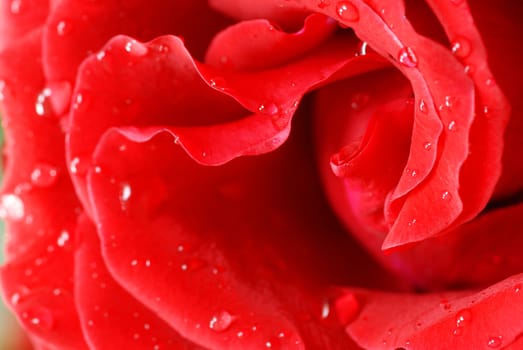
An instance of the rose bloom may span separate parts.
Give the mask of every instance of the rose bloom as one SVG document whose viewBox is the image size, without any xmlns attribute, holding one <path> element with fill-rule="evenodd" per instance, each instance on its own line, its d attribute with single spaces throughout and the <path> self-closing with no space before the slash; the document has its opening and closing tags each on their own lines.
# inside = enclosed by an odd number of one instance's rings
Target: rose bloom
<svg viewBox="0 0 523 350">
<path fill-rule="evenodd" d="M 7 223 L 6 260 L 0 274 L 4 298 L 37 349 L 335 349 L 523 349 L 523 118 L 522 114 L 523 4 L 508 0 L 263 0 L 104 0 L 2 0 L 0 11 L 0 96 L 5 137 L 5 171 L 0 210 Z"/>
</svg>

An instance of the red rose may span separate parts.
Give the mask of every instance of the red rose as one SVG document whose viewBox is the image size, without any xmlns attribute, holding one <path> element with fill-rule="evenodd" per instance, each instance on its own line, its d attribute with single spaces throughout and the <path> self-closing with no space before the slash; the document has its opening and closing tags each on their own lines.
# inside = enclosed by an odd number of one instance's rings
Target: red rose
<svg viewBox="0 0 523 350">
<path fill-rule="evenodd" d="M 8 225 L 7 260 L 1 271 L 4 296 L 38 349 L 517 349 L 523 346 L 523 277 L 521 188 L 523 184 L 521 97 L 521 5 L 511 2 L 449 0 L 403 1 L 249 0 L 111 1 L 46 1 L 14 0 L 2 2 L 0 25 L 0 81 L 3 119 L 7 137 L 5 180 L 0 204 Z"/>
</svg>

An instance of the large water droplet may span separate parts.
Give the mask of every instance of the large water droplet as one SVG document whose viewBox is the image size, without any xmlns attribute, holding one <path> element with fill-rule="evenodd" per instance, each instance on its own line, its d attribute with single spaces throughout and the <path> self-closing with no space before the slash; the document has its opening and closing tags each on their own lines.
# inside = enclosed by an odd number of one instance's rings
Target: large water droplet
<svg viewBox="0 0 523 350">
<path fill-rule="evenodd" d="M 215 331 L 220 332 L 227 330 L 230 326 L 234 320 L 234 316 L 233 316 L 229 313 L 226 311 L 222 311 L 217 314 L 213 316 L 212 317 L 209 323 L 209 328 Z"/>
<path fill-rule="evenodd" d="M 20 197 L 14 194 L 5 194 L 0 197 L 0 218 L 6 219 L 10 219 L 16 221 L 20 220 L 24 217 L 25 211 L 24 203 Z"/>
<path fill-rule="evenodd" d="M 355 5 L 354 5 L 349 1 L 339 1 L 336 6 L 336 12 L 340 18 L 341 20 L 345 21 L 354 22 L 359 20 L 359 12 Z"/>
<path fill-rule="evenodd" d="M 279 109 L 274 103 L 271 103 L 267 104 L 262 104 L 258 107 L 258 111 L 263 114 L 271 115 L 275 115 L 278 113 Z"/>
<path fill-rule="evenodd" d="M 499 348 L 502 344 L 502 336 L 492 336 L 494 337 L 490 337 L 487 342 L 487 346 L 494 349 Z"/>
<path fill-rule="evenodd" d="M 399 50 L 397 57 L 398 60 L 403 66 L 411 68 L 417 67 L 418 63 L 418 61 L 417 57 L 414 52 L 410 47 L 403 47 L 403 48 Z"/>
<path fill-rule="evenodd" d="M 38 164 L 35 168 L 31 173 L 30 178 L 31 176 L 31 181 L 35 186 L 40 187 L 49 187 L 56 183 L 58 172 L 56 168 L 50 165 L 46 164 Z"/>
<path fill-rule="evenodd" d="M 350 293 L 346 293 L 341 297 L 336 300 L 335 305 L 336 314 L 338 318 L 343 325 L 346 325 L 355 319 L 358 314 L 360 307 L 359 303 L 354 294 Z"/>
<path fill-rule="evenodd" d="M 452 42 L 451 47 L 452 52 L 456 57 L 461 58 L 465 58 L 469 56 L 472 50 L 472 48 L 470 42 L 466 39 L 462 37 L 458 37 Z"/>
</svg>

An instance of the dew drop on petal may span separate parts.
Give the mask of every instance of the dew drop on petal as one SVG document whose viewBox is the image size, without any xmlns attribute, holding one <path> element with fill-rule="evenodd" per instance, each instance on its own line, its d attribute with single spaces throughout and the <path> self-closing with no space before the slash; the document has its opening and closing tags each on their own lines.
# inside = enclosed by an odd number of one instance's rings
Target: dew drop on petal
<svg viewBox="0 0 523 350">
<path fill-rule="evenodd" d="M 5 194 L 0 197 L 0 218 L 6 219 L 10 219 L 16 221 L 20 220 L 24 217 L 25 213 L 25 209 L 24 204 L 21 198 L 14 194 Z"/>
<path fill-rule="evenodd" d="M 447 128 L 450 131 L 454 131 L 456 127 L 456 122 L 453 120 L 451 120 L 448 125 Z"/>
<path fill-rule="evenodd" d="M 221 311 L 215 315 L 214 314 L 209 322 L 209 328 L 215 331 L 220 332 L 227 330 L 230 326 L 234 320 L 234 318 L 231 314 L 226 311 Z"/>
<path fill-rule="evenodd" d="M 430 151 L 432 148 L 432 144 L 431 142 L 427 142 L 423 144 L 425 145 L 423 146 L 426 151 Z"/>
<path fill-rule="evenodd" d="M 353 293 L 347 293 L 335 301 L 335 308 L 336 314 L 338 318 L 343 325 L 346 325 L 355 319 L 358 314 L 360 310 L 360 305 L 356 297 Z"/>
<path fill-rule="evenodd" d="M 322 305 L 321 314 L 321 319 L 326 319 L 329 317 L 330 313 L 330 302 L 327 300 L 325 300 Z"/>
<path fill-rule="evenodd" d="M 428 113 L 428 108 L 425 101 L 423 100 L 425 99 L 420 99 L 419 104 L 419 110 L 423 113 L 425 114 Z"/>
<path fill-rule="evenodd" d="M 417 57 L 414 52 L 410 47 L 403 47 L 403 48 L 399 50 L 397 57 L 398 61 L 404 66 L 409 68 L 413 68 L 418 66 L 418 61 Z"/>
<path fill-rule="evenodd" d="M 326 0 L 319 0 L 318 4 L 316 5 L 321 9 L 323 9 L 330 5 L 330 1 Z"/>
<path fill-rule="evenodd" d="M 472 314 L 470 310 L 468 309 L 464 309 L 459 311 L 456 315 L 455 321 L 456 323 L 456 327 L 461 328 L 459 327 L 464 327 L 469 324 L 472 318 Z"/>
<path fill-rule="evenodd" d="M 470 41 L 462 37 L 458 37 L 452 42 L 451 46 L 451 50 L 454 55 L 459 58 L 464 58 L 468 57 L 471 54 L 472 48 Z"/>
<path fill-rule="evenodd" d="M 53 328 L 55 320 L 52 314 L 48 309 L 40 307 L 35 307 L 28 310 L 22 313 L 22 318 L 27 322 L 33 327 L 38 328 L 49 331 Z"/>
<path fill-rule="evenodd" d="M 35 111 L 38 116 L 47 116 L 52 113 L 51 106 L 50 98 L 52 93 L 51 89 L 47 88 L 44 88 L 38 95 L 36 100 L 35 107 Z"/>
<path fill-rule="evenodd" d="M 446 200 L 446 201 L 450 200 L 452 196 L 449 191 L 443 191 L 441 195 L 441 199 Z"/>
<path fill-rule="evenodd" d="M 60 36 L 64 36 L 70 33 L 71 31 L 71 24 L 64 20 L 62 20 L 57 23 L 56 28 L 57 34 Z"/>
<path fill-rule="evenodd" d="M 341 20 L 345 21 L 354 22 L 359 20 L 359 12 L 357 8 L 349 1 L 339 1 L 336 6 L 336 12 L 340 18 Z"/>
<path fill-rule="evenodd" d="M 68 231 L 64 230 L 62 230 L 57 240 L 57 246 L 62 247 L 64 247 L 70 239 L 70 235 Z"/>
<path fill-rule="evenodd" d="M 499 348 L 502 344 L 502 336 L 493 336 L 488 339 L 487 344 L 488 347 L 494 349 Z"/>
<path fill-rule="evenodd" d="M 124 48 L 126 52 L 127 52 L 135 56 L 143 56 L 147 54 L 148 50 L 146 46 L 140 43 L 139 43 L 135 40 L 131 40 L 126 43 Z"/>
<path fill-rule="evenodd" d="M 56 183 L 58 172 L 56 168 L 50 165 L 46 164 L 38 164 L 31 173 L 30 177 L 33 184 L 38 187 L 49 187 Z"/>
</svg>

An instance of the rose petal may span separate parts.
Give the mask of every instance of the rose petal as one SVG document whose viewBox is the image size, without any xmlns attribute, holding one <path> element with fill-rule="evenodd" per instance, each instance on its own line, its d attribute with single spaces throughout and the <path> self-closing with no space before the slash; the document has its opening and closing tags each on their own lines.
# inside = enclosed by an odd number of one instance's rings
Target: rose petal
<svg viewBox="0 0 523 350">
<path fill-rule="evenodd" d="M 90 347 L 96 349 L 160 349 L 164 348 L 181 349 L 203 349 L 183 338 L 142 304 L 132 297 L 114 281 L 112 277 L 106 269 L 104 261 L 102 260 L 100 243 L 94 225 L 84 215 L 79 222 L 77 233 L 80 239 L 80 243 L 75 253 L 75 280 L 77 284 L 75 291 L 75 297 L 83 330 Z"/>
<path fill-rule="evenodd" d="M 394 294 L 360 290 L 352 290 L 348 293 L 356 293 L 356 299 L 362 301 L 361 311 L 356 320 L 348 325 L 347 331 L 362 347 L 372 349 L 411 348 L 430 349 L 457 349 L 462 348 L 485 349 L 502 348 L 513 343 L 523 333 L 523 325 L 520 321 L 523 310 L 523 275 L 516 275 L 481 291 L 436 293 L 424 295 Z"/>
<path fill-rule="evenodd" d="M 297 32 L 290 34 L 277 30 L 268 20 L 260 20 L 244 21 L 228 28 L 217 35 L 213 40 L 207 52 L 205 62 L 213 66 L 243 71 L 244 70 L 255 70 L 271 68 L 304 55 L 312 49 L 318 46 L 331 35 L 336 27 L 335 22 L 331 19 L 322 15 L 315 14 L 306 18 L 303 28 Z M 239 41 L 243 45 L 238 45 Z"/>
<path fill-rule="evenodd" d="M 63 136 L 58 121 L 51 110 L 41 115 L 40 108 L 47 110 L 48 106 L 45 99 L 40 100 L 44 84 L 43 73 L 39 65 L 41 32 L 36 29 L 2 52 L 0 56 L 0 77 L 5 78 L 5 85 L 2 92 L 4 98 L 2 114 L 6 135 L 6 171 L 0 199 L 2 214 L 7 222 L 6 262 L 0 272 L 3 292 L 10 307 L 15 313 L 36 344 L 40 344 L 40 348 L 50 348 L 56 346 L 65 349 L 86 349 L 79 324 L 72 294 L 74 285 L 71 279 L 73 266 L 71 241 L 78 204 L 65 170 Z M 25 54 L 35 58 L 34 64 L 28 64 Z"/>
<path fill-rule="evenodd" d="M 239 159 L 217 168 L 197 166 L 173 141 L 169 134 L 160 134 L 151 139 L 130 139 L 117 132 L 108 132 L 102 139 L 95 154 L 95 165 L 100 171 L 90 170 L 88 178 L 96 220 L 101 228 L 102 248 L 106 263 L 116 279 L 134 296 L 158 314 L 184 336 L 208 348 L 258 348 L 268 343 L 290 348 L 310 348 L 349 349 L 353 345 L 340 335 L 339 324 L 322 313 L 327 295 L 325 289 L 334 283 L 350 283 L 349 279 L 355 278 L 353 266 L 372 268 L 368 263 L 350 261 L 361 257 L 344 238 L 344 233 L 331 221 L 321 198 L 309 176 L 314 174 L 310 164 L 304 163 L 303 138 L 270 155 Z M 297 182 L 296 171 L 301 171 Z"/>
<path fill-rule="evenodd" d="M 328 80 L 360 73 L 383 65 L 383 61 L 377 59 L 363 60 L 353 55 L 358 46 L 355 41 L 350 45 L 345 41 L 334 40 L 321 47 L 316 53 L 301 60 L 275 69 L 247 74 L 240 74 L 218 70 L 208 66 L 194 62 L 180 40 L 171 36 L 164 36 L 144 45 L 126 37 L 118 37 L 112 40 L 103 51 L 103 55 L 92 56 L 82 65 L 73 99 L 77 101 L 73 106 L 67 144 L 68 159 L 78 194 L 88 212 L 90 207 L 85 190 L 85 173 L 90 163 L 90 156 L 98 139 L 111 126 L 133 126 L 148 125 L 159 131 L 169 128 L 191 156 L 200 163 L 212 165 L 222 164 L 238 156 L 269 152 L 281 145 L 289 135 L 291 118 L 301 98 L 308 90 Z M 185 126 L 199 126 L 202 130 L 195 132 Z M 105 115 L 93 123 L 91 115 Z M 121 81 L 129 82 L 129 76 L 133 77 L 132 82 L 121 85 Z M 230 99 L 227 94 L 237 100 L 241 106 Z"/>
<path fill-rule="evenodd" d="M 115 35 L 124 34 L 131 36 L 139 40 L 147 41 L 164 34 L 174 34 L 184 37 L 188 48 L 197 57 L 202 57 L 211 39 L 215 33 L 230 22 L 208 7 L 205 0 L 190 0 L 168 1 L 159 0 L 149 1 L 146 6 L 140 1 L 109 0 L 101 2 L 80 2 L 72 0 L 64 0 L 54 7 L 46 24 L 43 43 L 44 65 L 47 79 L 51 81 L 67 81 L 74 85 L 78 65 L 89 55 L 101 49 L 106 42 Z"/>
<path fill-rule="evenodd" d="M 0 5 L 0 52 L 11 45 L 16 44 L 18 40 L 36 30 L 41 28 L 45 22 L 48 12 L 49 4 L 48 0 L 16 0 L 12 1 L 3 1 Z"/>
</svg>

